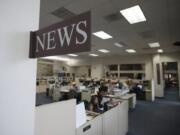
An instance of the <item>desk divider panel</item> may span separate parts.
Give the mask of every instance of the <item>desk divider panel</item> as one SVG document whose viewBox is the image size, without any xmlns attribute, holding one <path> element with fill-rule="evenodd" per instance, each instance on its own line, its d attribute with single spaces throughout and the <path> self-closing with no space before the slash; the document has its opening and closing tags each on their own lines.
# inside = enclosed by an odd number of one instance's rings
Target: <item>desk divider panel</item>
<svg viewBox="0 0 180 135">
<path fill-rule="evenodd" d="M 44 105 L 37 107 L 36 106 L 36 111 L 35 116 L 36 114 L 35 123 L 35 135 L 75 135 L 76 127 L 75 128 L 76 122 L 76 100 L 74 99 L 66 101 L 65 101 Z"/>
<path fill-rule="evenodd" d="M 76 135 L 103 135 L 102 132 L 103 128 L 102 130 L 102 120 L 103 122 L 102 117 L 102 115 L 101 115 L 99 116 L 98 116 L 92 120 L 87 122 L 87 123 L 83 125 L 79 128 L 77 130 Z"/>
<path fill-rule="evenodd" d="M 119 106 L 118 111 L 118 135 L 126 135 L 128 131 L 128 114 L 129 106 L 128 101 L 126 101 L 122 102 Z"/>
</svg>

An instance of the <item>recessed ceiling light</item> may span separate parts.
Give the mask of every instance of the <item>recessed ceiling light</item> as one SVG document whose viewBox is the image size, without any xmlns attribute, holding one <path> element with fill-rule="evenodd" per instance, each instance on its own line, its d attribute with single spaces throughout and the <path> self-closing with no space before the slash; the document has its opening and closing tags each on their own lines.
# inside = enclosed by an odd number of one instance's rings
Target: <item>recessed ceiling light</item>
<svg viewBox="0 0 180 135">
<path fill-rule="evenodd" d="M 159 53 L 163 53 L 163 49 L 158 49 L 157 52 Z"/>
<path fill-rule="evenodd" d="M 146 18 L 143 13 L 139 5 L 138 5 L 131 7 L 120 11 L 120 12 L 126 19 L 130 24 L 133 24 L 141 22 L 146 21 Z"/>
<path fill-rule="evenodd" d="M 149 43 L 149 47 L 151 48 L 155 48 L 160 47 L 160 44 L 157 42 L 153 42 L 155 43 Z"/>
<path fill-rule="evenodd" d="M 126 52 L 131 53 L 136 53 L 136 50 L 132 49 L 127 49 Z"/>
<path fill-rule="evenodd" d="M 102 39 L 108 39 L 112 38 L 112 36 L 108 34 L 103 31 L 99 31 L 92 34 Z"/>
<path fill-rule="evenodd" d="M 69 61 L 69 58 L 57 56 L 47 56 L 49 57 L 44 57 L 41 59 L 48 59 L 52 60 L 65 61 Z"/>
<path fill-rule="evenodd" d="M 68 55 L 73 57 L 77 57 L 79 55 L 73 54 L 68 54 Z"/>
<path fill-rule="evenodd" d="M 104 49 L 99 49 L 101 50 L 97 50 L 103 53 L 109 53 L 111 51 Z"/>
<path fill-rule="evenodd" d="M 96 57 L 100 55 L 94 54 L 88 54 L 91 56 Z"/>
<path fill-rule="evenodd" d="M 121 44 L 116 42 L 117 43 L 114 43 L 115 46 L 119 47 L 123 47 L 125 46 Z"/>
</svg>

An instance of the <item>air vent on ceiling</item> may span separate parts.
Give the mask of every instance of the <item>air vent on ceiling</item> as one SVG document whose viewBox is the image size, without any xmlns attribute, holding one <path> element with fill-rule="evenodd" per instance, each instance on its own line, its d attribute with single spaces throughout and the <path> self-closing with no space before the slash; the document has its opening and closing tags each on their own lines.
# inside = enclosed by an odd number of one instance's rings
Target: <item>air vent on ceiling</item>
<svg viewBox="0 0 180 135">
<path fill-rule="evenodd" d="M 154 32 L 152 30 L 148 30 L 148 31 L 139 32 L 138 34 L 144 39 L 148 39 L 156 37 L 155 36 Z"/>
<path fill-rule="evenodd" d="M 180 46 L 180 41 L 177 41 L 172 44 L 175 46 Z"/>
<path fill-rule="evenodd" d="M 122 41 L 118 42 L 125 47 L 128 45 Z"/>
<path fill-rule="evenodd" d="M 55 11 L 51 12 L 51 14 L 59 18 L 64 19 L 70 18 L 74 16 L 75 16 L 75 14 L 67 9 L 63 7 L 56 9 Z"/>
<path fill-rule="evenodd" d="M 113 22 L 116 21 L 124 19 L 123 18 L 123 17 L 119 12 L 115 12 L 115 13 L 110 14 L 106 16 L 104 16 L 104 19 L 109 22 Z"/>
</svg>

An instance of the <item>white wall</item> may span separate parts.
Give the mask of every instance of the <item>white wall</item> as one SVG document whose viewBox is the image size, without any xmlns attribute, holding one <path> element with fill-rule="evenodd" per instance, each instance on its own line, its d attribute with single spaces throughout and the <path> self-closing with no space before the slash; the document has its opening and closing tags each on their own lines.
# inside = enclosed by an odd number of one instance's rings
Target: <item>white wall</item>
<svg viewBox="0 0 180 135">
<path fill-rule="evenodd" d="M 42 62 L 38 61 L 37 64 L 37 78 L 40 78 L 44 76 L 53 76 L 53 64 L 49 62 Z"/>
<path fill-rule="evenodd" d="M 37 30 L 39 22 L 39 16 L 40 0 L 1 0 L 0 5 L 1 12 L 0 13 L 1 20 L 0 23 L 0 57 L 1 61 L 0 72 L 0 87 L 1 92 L 0 97 L 0 135 L 34 135 L 34 125 L 35 103 L 35 95 L 36 87 L 35 89 L 36 79 L 36 60 L 28 58 L 29 48 L 29 44 L 30 30 Z"/>
<path fill-rule="evenodd" d="M 157 76 L 155 64 L 158 63 L 160 63 L 161 67 L 160 70 L 161 70 L 160 74 L 161 72 L 161 82 L 165 81 L 163 79 L 162 62 L 178 62 L 178 67 L 179 83 L 179 95 L 180 93 L 180 54 L 178 53 L 168 53 L 166 54 L 154 55 L 153 58 L 154 74 L 155 80 L 155 96 L 158 97 L 163 97 L 164 95 L 164 84 L 162 83 L 161 85 L 157 85 L 157 81 L 156 76 Z"/>
<path fill-rule="evenodd" d="M 96 65 L 100 65 L 97 67 L 102 67 L 100 72 L 100 69 L 97 76 L 99 77 L 101 73 L 104 73 L 103 68 L 101 65 L 118 64 L 137 64 L 137 63 L 141 64 L 145 64 L 145 69 L 146 77 L 145 79 L 151 80 L 153 76 L 153 72 L 152 59 L 152 55 L 135 55 L 131 54 L 133 55 L 123 56 L 114 56 L 110 57 L 103 59 L 105 58 L 100 58 L 85 60 L 81 59 L 77 60 L 70 64 L 71 66 L 75 66 L 92 65 L 94 67 Z M 93 68 L 92 70 L 92 76 L 93 76 L 98 72 L 93 72 Z"/>
<path fill-rule="evenodd" d="M 68 66 L 66 62 L 60 61 L 54 61 L 50 60 L 46 61 L 48 60 L 39 59 L 38 61 L 37 70 L 37 78 L 41 78 L 43 76 L 52 76 L 57 74 L 58 73 L 62 72 L 73 73 L 75 72 L 74 69 L 75 71 L 74 67 Z M 66 71 L 63 71 L 63 67 L 67 68 L 66 69 Z M 51 73 L 51 69 L 52 67 L 52 71 Z"/>
<path fill-rule="evenodd" d="M 88 68 L 89 70 L 90 66 L 83 65 L 85 66 L 82 66 L 74 67 L 74 71 L 76 76 L 79 77 L 88 77 Z"/>
<path fill-rule="evenodd" d="M 104 71 L 104 66 L 101 64 L 92 64 L 91 67 L 91 77 L 94 78 L 101 79 L 103 77 Z"/>
<path fill-rule="evenodd" d="M 70 66 L 67 65 L 67 63 L 60 61 L 54 61 L 53 64 L 54 73 L 64 72 L 63 71 L 63 67 L 67 68 L 66 69 L 66 72 L 70 73 L 74 73 L 74 68 Z"/>
<path fill-rule="evenodd" d="M 163 83 L 163 77 L 162 66 L 161 57 L 158 53 L 157 55 L 154 55 L 153 58 L 153 72 L 154 80 L 155 94 L 156 97 L 163 97 L 164 96 Z M 158 84 L 157 79 L 157 64 L 161 65 L 160 66 L 160 71 L 159 69 L 160 73 L 160 84 Z"/>
<path fill-rule="evenodd" d="M 49 104 L 36 107 L 36 114 L 35 131 L 35 135 L 75 135 L 76 123 L 76 100 L 74 99 L 66 101 L 65 101 Z"/>
</svg>

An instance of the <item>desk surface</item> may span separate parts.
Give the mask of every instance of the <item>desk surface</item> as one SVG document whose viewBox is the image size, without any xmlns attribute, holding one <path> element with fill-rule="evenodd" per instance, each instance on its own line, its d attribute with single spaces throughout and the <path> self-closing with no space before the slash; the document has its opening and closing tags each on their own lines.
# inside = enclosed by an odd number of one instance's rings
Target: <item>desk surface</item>
<svg viewBox="0 0 180 135">
<path fill-rule="evenodd" d="M 114 98 L 124 99 L 128 99 L 134 97 L 136 95 L 134 94 L 127 94 L 125 95 L 120 96 L 112 95 L 107 95 L 107 97 Z"/>
<path fill-rule="evenodd" d="M 96 95 L 98 94 L 95 93 L 91 94 L 91 96 L 98 96 Z"/>
<path fill-rule="evenodd" d="M 145 92 L 153 92 L 150 90 L 145 90 Z"/>
<path fill-rule="evenodd" d="M 71 90 L 60 90 L 60 92 L 67 93 L 71 92 L 69 91 Z"/>
<path fill-rule="evenodd" d="M 134 94 L 127 94 L 120 97 L 122 99 L 128 99 L 133 97 L 137 95 Z"/>
</svg>

